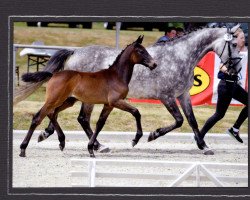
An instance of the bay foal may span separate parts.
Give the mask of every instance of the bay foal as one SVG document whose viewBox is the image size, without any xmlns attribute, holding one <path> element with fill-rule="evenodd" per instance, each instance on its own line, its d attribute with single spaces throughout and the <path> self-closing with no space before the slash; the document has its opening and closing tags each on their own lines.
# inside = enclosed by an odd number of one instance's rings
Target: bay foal
<svg viewBox="0 0 250 200">
<path fill-rule="evenodd" d="M 26 136 L 20 146 L 21 150 L 20 157 L 26 157 L 26 149 L 33 133 L 36 128 L 46 116 L 48 116 L 58 134 L 61 151 L 65 145 L 65 136 L 57 121 L 57 116 L 58 112 L 71 106 L 78 100 L 84 103 L 93 104 L 105 104 L 96 125 L 96 129 L 88 144 L 88 150 L 91 157 L 94 157 L 93 147 L 99 132 L 100 132 L 103 127 L 108 116 L 114 107 L 130 113 L 134 116 L 136 120 L 137 130 L 136 135 L 132 142 L 133 146 L 137 144 L 142 135 L 141 118 L 139 111 L 134 107 L 126 103 L 125 100 L 129 90 L 128 85 L 132 77 L 133 69 L 135 64 L 141 64 L 151 69 L 152 70 L 157 66 L 153 59 L 142 45 L 143 37 L 139 36 L 137 40 L 125 48 L 117 57 L 113 64 L 107 69 L 102 70 L 98 72 L 90 73 L 67 70 L 59 72 L 53 75 L 52 73 L 44 71 L 24 74 L 22 77 L 25 82 L 37 82 L 50 78 L 46 90 L 46 98 L 45 103 L 38 113 L 33 117 L 31 125 Z"/>
</svg>

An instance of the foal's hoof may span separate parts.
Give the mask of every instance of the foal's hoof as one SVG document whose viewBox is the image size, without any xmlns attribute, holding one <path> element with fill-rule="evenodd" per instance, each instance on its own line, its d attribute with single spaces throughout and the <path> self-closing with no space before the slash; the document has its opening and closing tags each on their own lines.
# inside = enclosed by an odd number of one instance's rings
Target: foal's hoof
<svg viewBox="0 0 250 200">
<path fill-rule="evenodd" d="M 207 148 L 204 148 L 204 150 L 203 154 L 206 155 L 214 155 L 214 153 L 211 149 Z"/>
<path fill-rule="evenodd" d="M 90 157 L 94 157 L 93 158 L 95 157 L 93 147 L 93 145 L 88 144 L 88 149 L 87 147 Z"/>
<path fill-rule="evenodd" d="M 24 149 L 21 149 L 21 153 L 18 155 L 21 157 L 26 157 L 26 154 Z"/>
<path fill-rule="evenodd" d="M 154 136 L 154 133 L 156 132 L 150 132 L 148 139 L 148 142 L 152 141 L 156 139 Z"/>
<path fill-rule="evenodd" d="M 90 157 L 92 158 L 96 158 L 95 157 L 94 153 L 90 153 Z"/>
<path fill-rule="evenodd" d="M 39 136 L 38 137 L 38 142 L 40 142 L 46 139 L 47 139 L 46 134 L 46 132 L 41 132 Z"/>
<path fill-rule="evenodd" d="M 94 153 L 92 149 L 88 149 L 90 157 L 95 158 L 95 157 Z"/>
<path fill-rule="evenodd" d="M 134 147 L 137 143 L 135 140 L 132 140 L 132 147 Z"/>
<path fill-rule="evenodd" d="M 94 145 L 93 149 L 96 151 L 98 151 L 101 145 L 102 144 L 98 145 Z"/>
<path fill-rule="evenodd" d="M 59 145 L 60 150 L 63 151 L 65 147 L 65 142 L 61 142 Z"/>
<path fill-rule="evenodd" d="M 194 138 L 199 149 L 202 150 L 205 148 L 208 148 L 204 141 L 201 143 L 199 143 L 196 136 L 194 136 Z"/>
</svg>

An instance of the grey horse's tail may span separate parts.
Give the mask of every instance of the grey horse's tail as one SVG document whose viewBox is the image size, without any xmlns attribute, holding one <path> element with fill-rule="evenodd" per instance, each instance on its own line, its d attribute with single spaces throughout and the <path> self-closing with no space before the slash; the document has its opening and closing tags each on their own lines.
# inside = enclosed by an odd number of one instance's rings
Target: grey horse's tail
<svg viewBox="0 0 250 200">
<path fill-rule="evenodd" d="M 71 56 L 74 52 L 73 50 L 63 49 L 58 51 L 50 58 L 50 59 L 45 67 L 43 71 L 47 71 L 53 73 L 59 71 L 64 68 L 64 64 L 66 60 L 67 60 L 69 56 Z"/>
<path fill-rule="evenodd" d="M 40 71 L 42 72 L 28 73 L 22 75 L 22 80 L 25 82 L 30 82 L 35 83 L 43 81 L 48 79 L 49 80 L 53 75 L 52 73 L 45 71 Z"/>
<path fill-rule="evenodd" d="M 40 72 L 31 73 L 27 73 L 22 75 L 22 80 L 25 82 L 40 82 L 52 77 L 53 73 L 59 71 L 64 68 L 64 63 L 70 55 L 72 55 L 74 51 L 65 49 L 64 49 L 57 51 L 50 59 L 44 69 Z"/>
<path fill-rule="evenodd" d="M 41 86 L 44 82 L 48 81 L 53 74 L 54 73 L 59 71 L 63 69 L 65 61 L 74 53 L 74 50 L 70 50 L 64 49 L 57 51 L 50 59 L 47 64 L 41 72 L 29 73 L 23 74 L 22 78 L 25 82 L 29 82 L 29 83 L 14 90 L 14 98 L 13 100 L 14 104 L 15 104 L 25 99 Z"/>
</svg>

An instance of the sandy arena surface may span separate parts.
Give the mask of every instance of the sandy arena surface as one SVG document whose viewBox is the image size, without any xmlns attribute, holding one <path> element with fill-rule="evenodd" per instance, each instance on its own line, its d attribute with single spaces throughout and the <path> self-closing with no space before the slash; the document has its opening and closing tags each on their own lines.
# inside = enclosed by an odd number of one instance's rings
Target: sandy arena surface
<svg viewBox="0 0 250 200">
<path fill-rule="evenodd" d="M 207 136 L 206 142 L 214 151 L 216 155 L 205 156 L 197 147 L 190 134 L 189 139 L 183 139 L 180 133 L 171 133 L 152 142 L 148 143 L 147 138 L 148 134 L 146 132 L 138 144 L 133 149 L 131 146 L 131 141 L 134 137 L 134 133 L 116 135 L 100 133 L 99 138 L 100 142 L 110 147 L 111 151 L 108 153 L 102 153 L 96 152 L 95 154 L 97 159 L 115 159 L 140 160 L 173 161 L 185 161 L 225 163 L 239 163 L 248 164 L 248 139 L 246 134 L 243 135 L 244 145 L 235 141 L 227 135 L 222 139 Z M 13 187 L 71 187 L 72 180 L 70 174 L 70 170 L 77 170 L 77 167 L 71 165 L 71 158 L 89 158 L 87 147 L 87 139 L 84 133 L 65 133 L 66 137 L 66 146 L 64 151 L 60 151 L 58 145 L 57 135 L 55 134 L 41 143 L 37 143 L 38 131 L 33 136 L 26 151 L 26 158 L 19 157 L 20 150 L 19 147 L 25 135 L 24 133 L 14 133 L 13 150 Z M 144 180 L 145 181 L 138 180 L 134 181 L 130 180 L 123 180 L 125 185 L 132 186 L 158 186 L 164 187 L 168 185 L 162 180 L 157 181 L 156 185 L 152 181 Z M 173 169 L 148 168 L 141 166 L 142 168 L 132 169 L 135 174 L 137 169 L 150 173 L 177 173 L 176 170 L 183 173 L 183 169 Z M 228 176 L 235 176 L 248 177 L 248 170 L 235 171 L 227 170 L 218 170 Z M 234 185 L 226 185 L 229 186 L 247 187 L 247 183 Z M 200 186 L 214 186 L 213 182 Z M 118 169 L 118 173 L 122 172 L 129 170 L 127 169 Z M 105 180 L 100 180 L 100 184 L 104 184 Z M 190 186 L 190 183 L 188 183 L 182 186 Z M 110 179 L 108 183 L 113 182 Z M 175 170 L 174 172 L 170 170 Z"/>
</svg>

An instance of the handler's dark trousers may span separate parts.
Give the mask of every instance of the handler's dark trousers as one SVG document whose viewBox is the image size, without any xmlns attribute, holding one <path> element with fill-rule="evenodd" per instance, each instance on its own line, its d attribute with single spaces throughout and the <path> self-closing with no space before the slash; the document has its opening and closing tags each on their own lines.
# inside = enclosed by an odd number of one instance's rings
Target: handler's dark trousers
<svg viewBox="0 0 250 200">
<path fill-rule="evenodd" d="M 248 116 L 248 94 L 240 85 L 235 82 L 230 82 L 223 80 L 222 79 L 219 83 L 218 88 L 218 99 L 216 108 L 216 112 L 208 119 L 203 127 L 200 132 L 204 139 L 206 133 L 220 120 L 223 118 L 229 106 L 232 99 L 232 98 L 240 102 L 245 105 L 240 114 L 233 127 L 239 129 L 242 124 Z"/>
</svg>

